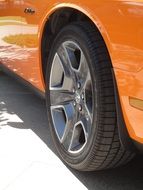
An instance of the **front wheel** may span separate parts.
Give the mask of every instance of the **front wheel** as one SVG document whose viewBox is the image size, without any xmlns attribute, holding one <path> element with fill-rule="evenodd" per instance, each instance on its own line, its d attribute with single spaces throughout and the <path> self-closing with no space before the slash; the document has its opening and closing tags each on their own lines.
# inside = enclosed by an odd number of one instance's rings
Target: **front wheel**
<svg viewBox="0 0 143 190">
<path fill-rule="evenodd" d="M 46 95 L 48 115 L 50 128 L 54 142 L 61 157 L 68 165 L 78 170 L 88 171 L 91 170 L 97 170 L 115 167 L 127 162 L 133 157 L 133 153 L 124 151 L 120 143 L 117 126 L 117 121 L 113 80 L 111 70 L 111 63 L 109 55 L 103 40 L 101 36 L 94 26 L 87 23 L 78 22 L 80 23 L 74 23 L 67 26 L 61 30 L 55 39 L 51 50 L 47 67 L 46 80 Z"/>
</svg>

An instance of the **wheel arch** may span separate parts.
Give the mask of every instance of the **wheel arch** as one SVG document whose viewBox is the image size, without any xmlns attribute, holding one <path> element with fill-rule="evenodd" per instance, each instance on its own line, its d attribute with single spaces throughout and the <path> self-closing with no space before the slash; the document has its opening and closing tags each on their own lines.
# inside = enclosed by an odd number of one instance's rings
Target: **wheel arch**
<svg viewBox="0 0 143 190">
<path fill-rule="evenodd" d="M 63 3 L 65 4 L 59 4 L 49 10 L 51 11 L 47 11 L 47 13 L 42 20 L 43 20 L 40 27 L 39 36 L 40 41 L 41 61 L 41 65 L 40 65 L 42 73 L 43 79 L 45 79 L 46 69 L 48 57 L 50 49 L 51 46 L 55 36 L 59 32 L 61 28 L 72 22 L 79 21 L 87 21 L 89 22 L 97 28 L 104 41 L 105 45 L 106 45 L 109 52 L 110 57 L 112 60 L 111 56 L 112 52 L 110 43 L 110 39 L 107 32 L 104 27 L 99 18 L 94 15 L 94 16 L 88 12 L 88 10 L 73 4 L 67 4 Z"/>
</svg>

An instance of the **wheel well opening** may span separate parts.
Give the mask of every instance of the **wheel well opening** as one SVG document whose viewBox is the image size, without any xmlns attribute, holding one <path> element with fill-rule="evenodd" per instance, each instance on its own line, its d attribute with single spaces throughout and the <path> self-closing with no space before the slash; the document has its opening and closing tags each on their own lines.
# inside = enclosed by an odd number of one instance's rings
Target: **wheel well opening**
<svg viewBox="0 0 143 190">
<path fill-rule="evenodd" d="M 62 28 L 70 23 L 78 21 L 84 21 L 89 22 L 92 24 L 93 24 L 91 20 L 85 15 L 79 11 L 72 8 L 61 8 L 52 14 L 48 19 L 45 25 L 42 37 L 42 69 L 44 78 L 45 80 L 46 72 L 47 63 L 51 46 L 54 39 L 57 34 Z"/>
</svg>

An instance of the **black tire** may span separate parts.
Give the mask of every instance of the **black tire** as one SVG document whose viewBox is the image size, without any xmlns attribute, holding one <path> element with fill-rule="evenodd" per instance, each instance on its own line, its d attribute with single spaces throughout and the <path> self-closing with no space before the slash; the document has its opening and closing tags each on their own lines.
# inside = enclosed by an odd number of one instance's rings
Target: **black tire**
<svg viewBox="0 0 143 190">
<path fill-rule="evenodd" d="M 98 170 L 117 167 L 126 163 L 132 159 L 134 155 L 133 153 L 125 150 L 122 148 L 119 138 L 117 124 L 117 118 L 115 102 L 115 98 L 113 81 L 111 69 L 112 67 L 110 58 L 105 44 L 99 32 L 95 27 L 88 23 L 84 22 L 78 22 L 69 25 L 65 27 L 59 32 L 52 45 L 47 68 L 46 77 L 46 96 L 48 116 L 50 128 L 54 143 L 57 149 L 59 154 L 64 161 L 70 166 L 75 169 L 85 171 Z M 92 80 L 93 86 L 94 109 L 94 113 L 92 128 L 92 132 L 84 149 L 78 154 L 73 155 L 68 152 L 62 145 L 57 137 L 57 135 L 53 126 L 53 122 L 50 109 L 51 104 L 50 101 L 50 91 L 49 86 L 51 69 L 54 56 L 60 44 L 67 40 L 71 40 L 77 43 L 83 51 L 87 60 Z"/>
</svg>

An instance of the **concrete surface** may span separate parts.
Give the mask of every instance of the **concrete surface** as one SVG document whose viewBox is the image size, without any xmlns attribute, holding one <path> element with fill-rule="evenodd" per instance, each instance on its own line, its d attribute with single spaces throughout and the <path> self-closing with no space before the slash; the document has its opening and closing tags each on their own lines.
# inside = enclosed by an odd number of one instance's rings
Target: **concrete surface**
<svg viewBox="0 0 143 190">
<path fill-rule="evenodd" d="M 97 172 L 79 172 L 66 167 L 56 155 L 49 131 L 46 113 L 45 101 L 36 96 L 35 94 L 12 78 L 0 72 L 0 190 L 65 190 L 63 189 L 70 190 L 72 189 L 77 190 L 87 189 L 96 190 L 143 190 L 143 156 L 138 156 L 126 166 L 117 169 Z"/>
</svg>

